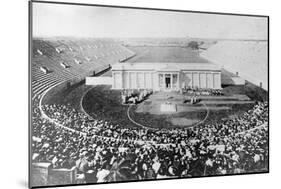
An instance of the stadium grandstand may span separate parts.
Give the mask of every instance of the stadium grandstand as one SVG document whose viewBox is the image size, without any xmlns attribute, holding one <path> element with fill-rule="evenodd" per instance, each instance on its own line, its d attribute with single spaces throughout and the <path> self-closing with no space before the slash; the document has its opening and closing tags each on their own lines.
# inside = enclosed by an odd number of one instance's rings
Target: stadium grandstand
<svg viewBox="0 0 281 189">
<path fill-rule="evenodd" d="M 64 39 L 60 40 L 49 40 L 35 39 L 33 42 L 33 55 L 31 69 L 32 67 L 32 92 L 33 98 L 40 95 L 47 89 L 61 82 L 68 81 L 72 81 L 76 82 L 85 79 L 85 77 L 94 75 L 108 68 L 112 64 L 127 57 L 132 56 L 132 52 L 113 41 L 93 41 L 89 40 L 85 41 L 74 41 Z M 74 61 L 80 61 L 79 65 Z M 68 65 L 63 67 L 61 64 Z M 58 53 L 57 49 L 61 49 Z M 46 71 L 42 71 L 43 67 Z"/>
<path fill-rule="evenodd" d="M 216 41 L 200 39 L 191 39 L 184 41 L 180 39 L 149 39 L 149 44 L 144 40 L 131 40 L 58 38 L 38 38 L 33 40 L 32 46 L 31 77 L 31 97 L 32 101 L 31 126 L 31 144 L 32 186 L 58 185 L 113 182 L 222 175 L 244 174 L 262 172 L 268 172 L 268 104 L 267 77 L 263 74 L 267 73 L 266 42 L 248 42 Z M 110 76 L 112 66 L 131 60 L 136 60 L 143 51 L 150 52 L 149 48 L 159 48 L 167 45 L 167 49 L 175 49 L 185 53 L 184 59 L 211 61 L 225 66 L 222 70 L 222 85 L 227 78 L 237 77 L 239 71 L 239 76 L 251 82 L 237 85 L 229 84 L 216 88 L 182 88 L 177 84 L 178 91 L 156 91 L 145 89 L 111 90 L 111 86 L 85 86 L 85 77 L 97 77 Z M 176 113 L 162 113 L 154 110 L 164 101 L 170 103 L 179 103 Z M 189 47 L 190 42 L 195 40 L 199 43 L 198 48 Z M 160 53 L 156 56 L 162 57 Z"/>
<path fill-rule="evenodd" d="M 266 40 L 219 40 L 217 43 L 211 46 L 200 54 L 202 56 L 221 65 L 228 70 L 234 73 L 237 73 L 246 80 L 254 84 L 262 87 L 263 89 L 268 90 L 268 66 L 266 63 L 268 60 L 268 44 Z"/>
</svg>

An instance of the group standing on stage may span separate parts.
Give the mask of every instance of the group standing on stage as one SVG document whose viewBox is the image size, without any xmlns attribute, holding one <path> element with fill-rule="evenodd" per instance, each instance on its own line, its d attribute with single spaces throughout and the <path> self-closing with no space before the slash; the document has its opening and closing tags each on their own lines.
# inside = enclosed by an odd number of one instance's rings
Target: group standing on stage
<svg viewBox="0 0 281 189">
<path fill-rule="evenodd" d="M 191 97 L 190 100 L 190 104 L 197 104 L 195 103 L 199 102 L 199 100 L 197 96 L 195 95 Z"/>
<path fill-rule="evenodd" d="M 223 94 L 222 89 L 206 89 L 194 87 L 189 87 L 183 86 L 180 91 L 181 94 L 185 94 L 201 96 L 222 96 Z"/>
<path fill-rule="evenodd" d="M 136 104 L 143 101 L 144 100 L 150 95 L 153 93 L 153 90 L 150 90 L 145 89 L 141 90 L 123 90 L 121 94 L 122 102 L 122 104 L 133 103 L 131 104 Z"/>
</svg>

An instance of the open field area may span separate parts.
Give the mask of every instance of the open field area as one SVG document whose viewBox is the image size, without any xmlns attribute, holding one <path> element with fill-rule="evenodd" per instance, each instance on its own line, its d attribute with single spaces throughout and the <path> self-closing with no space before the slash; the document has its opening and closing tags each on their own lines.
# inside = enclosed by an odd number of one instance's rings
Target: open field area
<svg viewBox="0 0 281 189">
<path fill-rule="evenodd" d="M 166 63 L 164 62 L 177 63 L 206 63 L 210 62 L 206 59 L 199 56 L 199 52 L 188 47 L 164 46 L 129 46 L 128 48 L 137 54 L 136 55 L 128 61 L 133 62 L 161 62 Z"/>
<path fill-rule="evenodd" d="M 177 93 L 173 94 L 169 93 L 169 101 L 176 104 L 178 111 L 175 113 L 166 113 L 160 112 L 160 105 L 166 101 L 165 95 L 160 92 L 152 95 L 145 101 L 137 105 L 130 107 L 121 103 L 121 91 L 115 90 L 110 90 L 110 86 L 96 86 L 89 90 L 89 91 L 84 97 L 82 105 L 88 114 L 96 118 L 100 118 L 116 124 L 121 124 L 124 126 L 131 127 L 135 125 L 129 120 L 127 113 L 129 107 L 129 114 L 132 119 L 143 126 L 155 128 L 164 128 L 187 127 L 193 126 L 204 122 L 204 124 L 213 123 L 232 116 L 241 114 L 249 109 L 253 106 L 253 101 L 241 101 L 235 96 L 231 97 L 230 95 L 245 93 L 246 92 L 242 89 L 237 90 L 231 94 L 228 91 L 228 96 L 224 97 L 213 97 L 215 98 L 202 97 L 202 100 L 198 104 L 192 105 L 188 103 L 183 103 L 189 96 L 180 95 Z"/>
<path fill-rule="evenodd" d="M 266 90 L 268 90 L 268 64 L 267 66 L 268 58 L 268 48 L 267 50 L 268 42 L 266 41 L 242 41 L 236 40 L 238 41 L 219 41 L 214 45 L 210 46 L 207 50 L 202 52 L 201 55 L 205 58 L 215 62 L 215 63 L 219 64 L 230 71 L 234 72 L 239 72 L 241 77 L 257 85 L 259 85 L 262 81 L 262 87 Z"/>
<path fill-rule="evenodd" d="M 145 180 L 148 171 L 136 170 L 135 164 L 139 167 L 148 166 L 151 172 L 154 160 L 161 166 L 152 178 L 157 178 L 156 174 L 163 175 L 167 178 L 182 177 L 191 177 L 224 174 L 236 174 L 239 168 L 239 173 L 268 172 L 268 92 L 248 81 L 241 84 L 236 84 L 237 74 L 226 68 L 221 69 L 221 82 L 218 89 L 206 88 L 199 88 L 168 90 L 168 86 L 163 90 L 151 90 L 147 91 L 142 88 L 138 90 L 113 90 L 111 85 L 85 85 L 85 77 L 89 76 L 110 78 L 114 73 L 114 64 L 128 62 L 136 63 L 149 61 L 152 65 L 183 62 L 183 66 L 197 66 L 202 68 L 212 62 L 200 56 L 200 52 L 207 50 L 216 44 L 211 40 L 206 44 L 198 39 L 201 48 L 196 50 L 187 47 L 188 43 L 180 40 L 152 40 L 150 45 L 123 45 L 120 41 L 111 39 L 75 39 L 64 38 L 60 39 L 34 39 L 34 44 L 32 64 L 32 126 L 32 165 L 50 164 L 52 182 L 60 182 L 65 180 L 52 173 L 58 172 L 64 176 L 73 170 L 74 180 L 67 183 L 76 183 L 78 177 L 84 174 L 83 183 L 96 183 L 98 174 L 102 167 L 94 158 L 99 157 L 109 171 L 118 163 L 115 158 L 122 157 L 126 165 L 130 165 L 130 169 L 124 177 L 128 180 Z M 171 73 L 164 79 L 165 84 L 175 84 L 170 80 L 177 81 Z M 164 111 L 163 104 L 173 106 L 177 111 Z M 128 104 L 125 98 L 137 98 L 136 104 Z M 220 156 L 224 158 L 230 167 L 225 167 L 224 163 L 216 161 Z M 242 149 L 246 146 L 246 152 L 233 150 L 229 152 L 228 149 Z M 194 96 L 199 100 L 193 104 L 189 103 Z M 200 74 L 196 81 L 208 79 Z M 89 167 L 84 171 L 84 165 L 77 164 L 82 161 Z M 180 159 L 184 162 L 183 166 L 175 164 Z M 205 162 L 212 162 L 215 166 L 211 167 Z M 175 68 L 177 64 L 171 64 L 171 68 Z M 265 157 L 256 162 L 257 157 Z M 144 77 L 140 81 L 149 81 Z M 39 177 L 35 171 L 33 177 Z M 112 182 L 106 179 L 101 182 Z M 146 91 L 144 98 L 140 96 Z M 142 78 L 138 73 L 137 78 Z M 114 166 L 109 162 L 114 161 Z"/>
<path fill-rule="evenodd" d="M 269 172 L 269 119 L 268 62 L 268 35 L 269 17 L 260 15 L 244 15 L 225 13 L 155 9 L 69 3 L 33 2 L 29 3 L 29 47 L 29 99 L 31 103 L 29 117 L 29 188 L 56 186 L 76 185 L 169 179 L 176 178 L 191 178 L 224 175 L 237 175 Z"/>
</svg>

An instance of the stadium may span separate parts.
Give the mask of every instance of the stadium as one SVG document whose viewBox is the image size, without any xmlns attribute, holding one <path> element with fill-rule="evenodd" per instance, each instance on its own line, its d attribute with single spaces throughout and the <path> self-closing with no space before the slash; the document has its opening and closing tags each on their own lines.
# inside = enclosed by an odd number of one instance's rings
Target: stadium
<svg viewBox="0 0 281 189">
<path fill-rule="evenodd" d="M 32 2 L 30 24 L 30 96 L 30 187 L 41 187 L 153 180 L 261 173 L 269 173 L 269 126 L 268 47 L 268 17 L 176 11 L 99 6 L 87 6 L 71 4 Z"/>
<path fill-rule="evenodd" d="M 268 102 L 267 69 L 267 41 L 259 40 L 232 40 L 189 38 L 112 39 L 108 38 L 61 38 L 33 38 L 32 43 L 31 80 L 31 99 L 32 105 L 31 124 L 32 137 L 31 142 L 32 186 L 93 183 L 114 182 L 222 175 L 268 172 Z"/>
</svg>

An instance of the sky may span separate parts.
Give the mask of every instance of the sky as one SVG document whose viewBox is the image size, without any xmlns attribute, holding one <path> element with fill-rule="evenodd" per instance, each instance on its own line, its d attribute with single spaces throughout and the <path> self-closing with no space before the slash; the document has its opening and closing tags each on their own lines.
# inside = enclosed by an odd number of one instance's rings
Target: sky
<svg viewBox="0 0 281 189">
<path fill-rule="evenodd" d="M 39 3 L 33 2 L 33 37 L 54 37 L 58 36 L 81 37 L 99 37 L 122 38 L 145 37 L 191 37 L 210 38 L 233 39 L 267 39 L 267 19 L 263 17 L 253 17 L 209 14 L 181 12 L 162 11 L 118 8 L 72 5 L 59 4 Z"/>
</svg>

